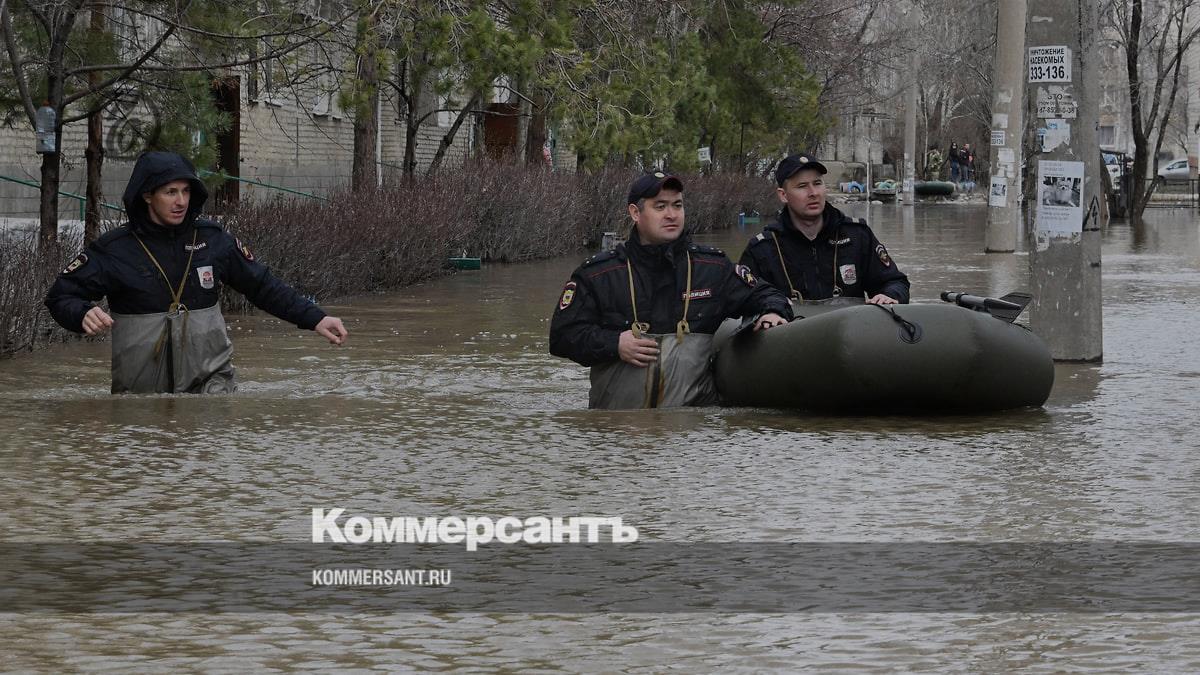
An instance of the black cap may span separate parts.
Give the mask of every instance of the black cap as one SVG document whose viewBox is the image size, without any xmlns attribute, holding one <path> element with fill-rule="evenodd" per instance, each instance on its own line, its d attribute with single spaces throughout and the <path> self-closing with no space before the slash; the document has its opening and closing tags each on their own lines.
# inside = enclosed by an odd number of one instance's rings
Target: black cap
<svg viewBox="0 0 1200 675">
<path fill-rule="evenodd" d="M 628 199 L 628 204 L 636 204 L 639 200 L 655 196 L 665 187 L 683 192 L 683 184 L 678 177 L 659 171 L 641 176 L 631 184 Z"/>
<path fill-rule="evenodd" d="M 816 169 L 822 174 L 828 173 L 826 167 L 813 157 L 815 156 L 810 153 L 800 153 L 788 156 L 780 162 L 776 170 L 775 176 L 778 185 L 782 186 L 785 181 L 803 169 Z"/>
</svg>

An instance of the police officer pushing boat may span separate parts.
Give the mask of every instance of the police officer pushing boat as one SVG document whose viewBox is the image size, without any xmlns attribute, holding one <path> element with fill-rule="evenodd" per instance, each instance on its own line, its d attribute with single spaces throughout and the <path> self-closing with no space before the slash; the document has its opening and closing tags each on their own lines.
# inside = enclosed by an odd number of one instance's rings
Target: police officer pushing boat
<svg viewBox="0 0 1200 675">
<path fill-rule="evenodd" d="M 786 323 L 793 316 L 786 297 L 768 284 L 759 282 L 746 268 L 734 265 L 721 250 L 693 243 L 685 228 L 682 181 L 676 177 L 658 171 L 636 179 L 629 190 L 627 211 L 634 225 L 627 241 L 588 259 L 574 272 L 562 291 L 550 325 L 550 352 L 591 368 L 589 407 L 611 409 L 667 407 L 714 404 L 718 398 L 709 365 L 713 334 L 726 317 L 757 316 L 754 327 L 757 331 Z"/>
<path fill-rule="evenodd" d="M 303 329 L 311 329 L 338 346 L 349 336 L 340 319 L 329 315 L 272 274 L 243 243 L 214 222 L 198 217 L 209 194 L 189 161 L 177 153 L 148 151 L 138 158 L 123 197 L 129 222 L 104 234 L 67 265 L 49 291 L 45 303 L 55 320 L 67 330 L 96 336 L 112 329 L 112 393 L 231 393 L 235 387 L 232 350 L 219 304 L 221 286 L 227 284 L 244 295 L 256 306 Z M 107 296 L 111 314 L 93 303 Z"/>
</svg>

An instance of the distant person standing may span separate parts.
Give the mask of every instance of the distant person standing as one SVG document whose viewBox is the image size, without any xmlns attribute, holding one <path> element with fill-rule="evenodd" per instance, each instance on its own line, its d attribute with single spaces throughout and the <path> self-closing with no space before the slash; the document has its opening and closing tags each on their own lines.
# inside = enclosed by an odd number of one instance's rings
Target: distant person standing
<svg viewBox="0 0 1200 675">
<path fill-rule="evenodd" d="M 935 145 L 930 147 L 925 157 L 924 176 L 925 180 L 938 180 L 940 176 L 940 172 L 944 161 L 938 146 Z"/>
<path fill-rule="evenodd" d="M 962 166 L 961 152 L 956 141 L 952 143 L 948 153 L 948 158 L 950 169 L 949 180 L 957 184 L 961 178 L 961 164 Z"/>
<path fill-rule="evenodd" d="M 217 223 L 198 217 L 209 193 L 188 160 L 173 152 L 146 152 L 138 158 L 123 196 L 128 222 L 104 234 L 66 266 L 49 291 L 45 303 L 54 319 L 67 330 L 94 336 L 112 330 L 112 393 L 230 393 L 235 389 L 231 344 L 219 305 L 221 289 L 226 284 L 245 295 L 254 305 L 304 329 L 312 330 L 339 346 L 349 334 L 339 319 L 331 316 L 272 274 L 243 243 Z M 112 314 L 93 304 L 107 296 Z"/>
<path fill-rule="evenodd" d="M 960 154 L 962 159 L 962 171 L 964 181 L 975 182 L 975 156 L 969 143 L 965 143 Z"/>
</svg>

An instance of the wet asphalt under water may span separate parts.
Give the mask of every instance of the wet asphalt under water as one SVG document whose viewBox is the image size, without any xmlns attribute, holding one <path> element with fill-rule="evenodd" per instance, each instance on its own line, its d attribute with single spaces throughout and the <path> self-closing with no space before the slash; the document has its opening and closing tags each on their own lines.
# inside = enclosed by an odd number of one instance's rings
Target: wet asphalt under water
<svg viewBox="0 0 1200 675">
<path fill-rule="evenodd" d="M 725 408 L 624 412 L 586 411 L 587 370 L 547 354 L 548 318 L 564 281 L 583 256 L 513 266 L 493 265 L 384 296 L 356 298 L 328 309 L 348 322 L 351 342 L 341 350 L 262 315 L 229 317 L 241 391 L 232 397 L 109 396 L 107 343 L 76 343 L 0 362 L 0 474 L 0 542 L 308 542 L 311 508 L 340 506 L 364 515 L 621 516 L 651 542 L 878 542 L 921 550 L 922 542 L 1200 542 L 1199 361 L 1195 349 L 1200 328 L 1200 215 L 1166 209 L 1138 236 L 1116 222 L 1103 234 L 1104 362 L 1057 366 L 1055 387 L 1044 409 L 952 417 L 825 417 L 775 410 Z M 111 671 L 354 669 L 624 670 L 940 669 L 993 671 L 1015 668 L 1200 671 L 1200 605 L 1180 611 L 1062 612 L 1058 611 L 691 613 L 308 612 L 301 606 L 282 612 L 116 614 L 0 611 L 2 670 Z M 914 301 L 934 301 L 943 289 L 996 295 L 1027 288 L 1027 254 L 983 254 L 983 206 L 921 205 L 914 214 L 889 205 L 872 207 L 871 225 L 913 283 Z M 737 256 L 746 236 L 732 231 L 702 237 Z"/>
</svg>

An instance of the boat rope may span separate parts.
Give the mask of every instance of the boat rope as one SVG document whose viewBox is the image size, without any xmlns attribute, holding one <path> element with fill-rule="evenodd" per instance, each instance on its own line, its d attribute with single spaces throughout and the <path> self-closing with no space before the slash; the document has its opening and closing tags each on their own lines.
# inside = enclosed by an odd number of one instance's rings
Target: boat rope
<svg viewBox="0 0 1200 675">
<path fill-rule="evenodd" d="M 901 340 L 910 344 L 918 342 L 921 339 L 923 332 L 919 325 L 901 317 L 891 306 L 875 304 L 874 306 L 888 313 L 895 322 L 900 325 Z"/>
</svg>

